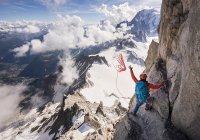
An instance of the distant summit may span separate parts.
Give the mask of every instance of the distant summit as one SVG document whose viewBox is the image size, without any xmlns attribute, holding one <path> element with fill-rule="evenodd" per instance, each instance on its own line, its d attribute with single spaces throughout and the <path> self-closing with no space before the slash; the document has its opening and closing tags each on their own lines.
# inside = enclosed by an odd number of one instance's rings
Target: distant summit
<svg viewBox="0 0 200 140">
<path fill-rule="evenodd" d="M 134 39 L 138 41 L 144 42 L 148 41 L 146 39 L 147 35 L 149 37 L 156 36 L 158 35 L 157 30 L 159 23 L 160 19 L 160 15 L 159 11 L 158 11 L 154 9 L 145 9 L 140 11 L 139 11 L 134 18 L 130 22 L 126 21 L 122 22 L 121 23 L 117 25 L 117 28 L 121 26 L 121 24 L 128 24 L 126 25 L 132 28 L 128 31 L 128 32 L 135 35 Z"/>
</svg>

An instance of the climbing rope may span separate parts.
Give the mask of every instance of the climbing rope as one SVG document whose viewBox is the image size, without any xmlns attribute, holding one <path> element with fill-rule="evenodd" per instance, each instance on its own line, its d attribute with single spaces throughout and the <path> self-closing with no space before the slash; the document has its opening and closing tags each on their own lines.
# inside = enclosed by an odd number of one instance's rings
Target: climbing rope
<svg viewBox="0 0 200 140">
<path fill-rule="evenodd" d="M 124 62 L 123 55 L 121 54 L 119 54 L 118 58 L 117 56 L 117 60 L 119 64 L 118 66 L 117 64 L 117 68 L 112 62 L 114 68 L 115 68 L 117 73 L 116 74 L 115 83 L 115 87 L 117 91 L 120 95 L 121 97 L 120 98 L 124 99 L 124 101 L 128 104 L 129 104 L 127 100 L 125 99 L 131 99 L 129 97 L 125 97 L 121 91 L 119 90 L 118 85 L 118 76 L 119 72 L 125 71 L 126 70 L 126 66 Z"/>
<path fill-rule="evenodd" d="M 118 86 L 118 72 L 119 74 L 118 70 L 117 73 L 115 81 L 115 85 L 118 92 L 121 96 L 121 98 L 126 99 L 131 99 L 129 97 L 125 97 L 119 89 Z"/>
<path fill-rule="evenodd" d="M 123 55 L 121 54 L 120 53 L 117 59 L 117 60 L 120 65 L 118 65 L 118 70 L 116 71 L 121 72 L 126 70 L 126 66 L 124 62 Z"/>
</svg>

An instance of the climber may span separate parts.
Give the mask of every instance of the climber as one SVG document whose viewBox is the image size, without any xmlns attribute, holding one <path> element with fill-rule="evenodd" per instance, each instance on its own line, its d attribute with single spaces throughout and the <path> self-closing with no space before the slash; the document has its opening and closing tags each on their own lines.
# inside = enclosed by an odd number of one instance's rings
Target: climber
<svg viewBox="0 0 200 140">
<path fill-rule="evenodd" d="M 150 97 L 149 91 L 151 88 L 154 89 L 158 89 L 164 85 L 164 80 L 161 84 L 155 85 L 147 82 L 149 81 L 146 81 L 147 77 L 147 75 L 145 74 L 140 74 L 140 80 L 137 79 L 134 74 L 132 69 L 133 69 L 130 65 L 129 67 L 131 75 L 131 76 L 133 80 L 136 84 L 135 90 L 136 98 L 137 102 L 135 107 L 133 111 L 134 116 L 136 116 L 137 110 L 138 112 L 139 107 L 145 103 L 146 103 L 146 108 L 144 109 L 148 110 L 149 106 L 148 108 L 147 104 L 148 106 L 147 101 L 148 97 Z"/>
</svg>

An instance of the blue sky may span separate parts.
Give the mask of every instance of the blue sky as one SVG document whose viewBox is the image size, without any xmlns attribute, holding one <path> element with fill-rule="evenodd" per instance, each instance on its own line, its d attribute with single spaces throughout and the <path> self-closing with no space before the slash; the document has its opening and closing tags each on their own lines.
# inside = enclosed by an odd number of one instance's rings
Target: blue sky
<svg viewBox="0 0 200 140">
<path fill-rule="evenodd" d="M 99 14 L 96 10 L 103 3 L 109 6 L 122 4 L 123 3 L 127 2 L 131 5 L 137 6 L 140 5 L 159 8 L 161 3 L 161 0 L 0 0 L 0 20 L 12 21 L 21 20 L 35 20 L 50 21 L 55 20 L 57 14 L 60 13 L 62 14 L 77 15 L 87 21 L 92 22 L 98 21 L 99 19 L 103 18 L 103 15 Z"/>
</svg>

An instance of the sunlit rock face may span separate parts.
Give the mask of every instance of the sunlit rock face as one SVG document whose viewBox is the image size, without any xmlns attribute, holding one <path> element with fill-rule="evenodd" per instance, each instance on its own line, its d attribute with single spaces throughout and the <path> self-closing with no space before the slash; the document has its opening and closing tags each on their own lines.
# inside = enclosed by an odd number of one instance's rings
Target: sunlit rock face
<svg viewBox="0 0 200 140">
<path fill-rule="evenodd" d="M 200 73 L 199 68 L 200 70 L 200 26 L 199 28 L 200 19 L 199 15 L 200 11 L 200 1 L 196 0 L 163 0 L 161 11 L 161 20 L 159 30 L 159 45 L 157 54 L 157 59 L 162 61 L 164 65 L 161 69 L 154 69 L 154 65 L 149 71 L 150 64 L 147 60 L 146 62 L 150 77 L 153 77 L 158 70 L 162 73 L 162 78 L 168 80 L 166 87 L 166 91 L 168 95 L 169 109 L 169 117 L 174 125 L 188 135 L 189 138 L 196 140 L 200 138 L 200 126 L 200 111 L 199 102 L 200 96 L 199 91 Z"/>
</svg>

